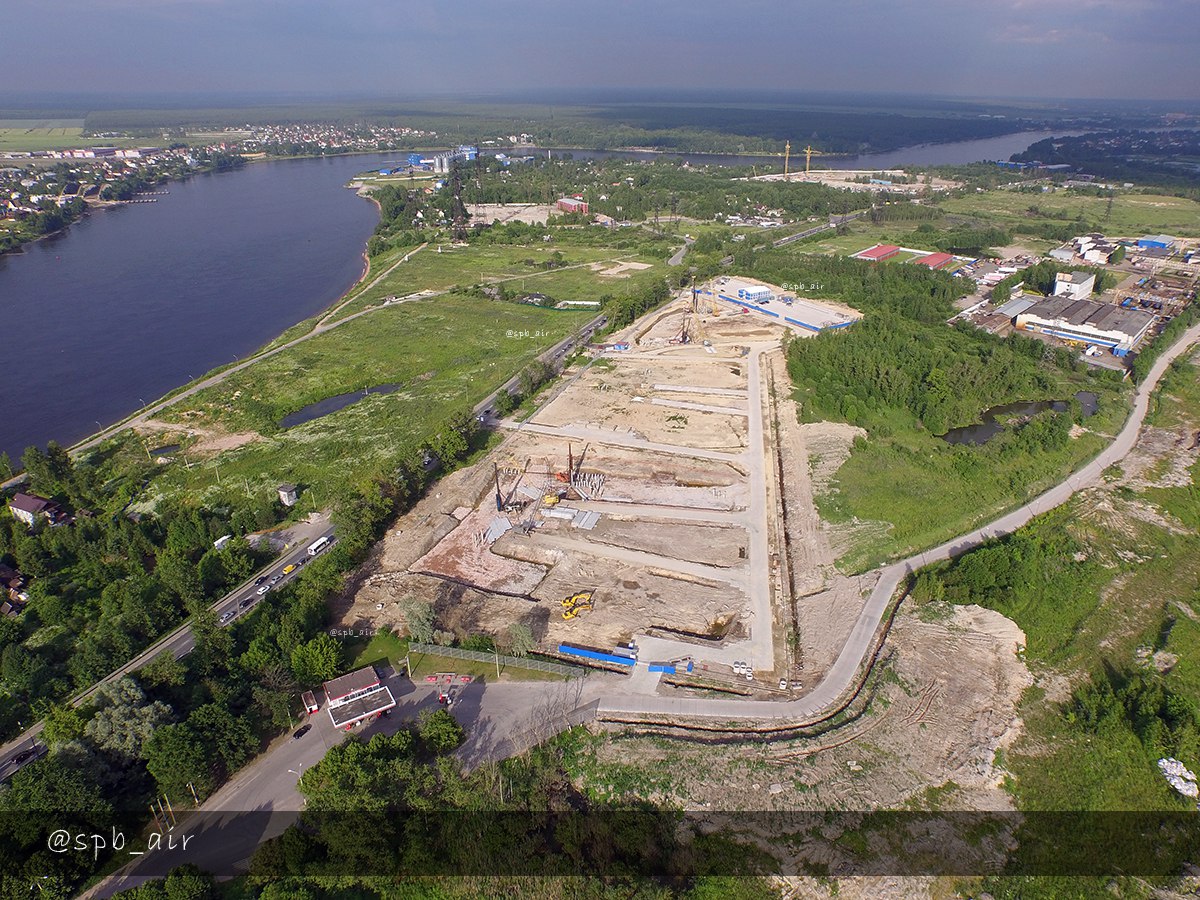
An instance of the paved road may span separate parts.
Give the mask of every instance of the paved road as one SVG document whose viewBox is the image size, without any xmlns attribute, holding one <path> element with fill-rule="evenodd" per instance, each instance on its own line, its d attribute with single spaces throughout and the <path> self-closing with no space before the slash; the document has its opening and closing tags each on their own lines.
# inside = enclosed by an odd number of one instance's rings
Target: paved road
<svg viewBox="0 0 1200 900">
<path fill-rule="evenodd" d="M 559 369 L 568 351 L 574 348 L 577 337 L 579 345 L 586 345 L 595 331 L 607 324 L 606 315 L 599 315 L 575 334 L 565 338 L 539 355 L 538 359 Z M 510 392 L 519 385 L 521 374 L 518 373 L 485 399 L 477 404 L 474 409 L 475 414 L 482 417 L 485 423 L 493 427 L 500 423 L 493 416 L 496 398 L 502 390 Z"/>
<path fill-rule="evenodd" d="M 292 547 L 249 580 L 211 605 L 223 625 L 231 624 L 239 615 L 251 609 L 261 597 L 257 590 L 277 577 L 276 587 L 297 577 L 307 556 L 306 548 L 320 536 L 332 537 L 333 528 L 323 514 L 312 521 L 292 526 Z M 89 701 L 99 688 L 141 668 L 162 652 L 169 651 L 178 659 L 191 651 L 194 642 L 189 623 L 185 624 L 157 641 L 139 655 L 72 699 L 70 705 L 77 707 Z M 0 778 L 7 778 L 21 766 L 14 763 L 14 758 L 32 746 L 41 746 L 36 743 L 44 724 L 39 721 L 17 738 L 0 747 Z M 297 568 L 285 575 L 283 569 L 298 564 Z M 267 579 L 259 585 L 258 579 Z"/>
<path fill-rule="evenodd" d="M 684 236 L 684 244 L 668 261 L 668 265 L 674 267 L 681 265 L 686 254 L 691 245 L 695 242 L 694 239 L 688 236 Z"/>
<path fill-rule="evenodd" d="M 1105 468 L 1123 459 L 1135 445 L 1153 392 L 1169 364 L 1200 340 L 1200 325 L 1193 327 L 1159 357 L 1145 381 L 1136 390 L 1133 410 L 1116 439 L 1090 463 L 1029 503 L 988 524 L 934 548 L 878 570 L 879 579 L 832 668 L 811 693 L 794 701 L 749 701 L 635 697 L 612 695 L 601 698 L 600 713 L 659 714 L 686 717 L 717 717 L 731 719 L 785 719 L 801 722 L 819 717 L 834 706 L 853 685 L 867 654 L 874 644 L 883 616 L 900 582 L 911 573 L 928 564 L 953 558 L 991 539 L 1014 532 L 1034 518 L 1064 503 L 1080 490 L 1100 481 Z M 665 641 L 680 649 L 690 645 Z M 653 661 L 643 653 L 642 660 Z"/>
<path fill-rule="evenodd" d="M 285 831 L 305 804 L 297 786 L 304 773 L 347 737 L 347 733 L 335 728 L 324 709 L 305 720 L 312 728 L 297 739 L 285 734 L 265 753 L 240 772 L 200 807 L 201 819 L 177 802 L 177 833 L 195 834 L 189 854 L 172 861 L 139 859 L 82 896 L 88 900 L 100 900 L 144 882 L 162 869 L 187 862 L 222 875 L 241 869 L 262 842 Z M 466 769 L 517 754 L 547 732 L 543 725 L 590 701 L 619 678 L 595 674 L 588 678 L 566 682 L 542 681 L 493 683 L 477 682 L 461 688 L 450 711 L 467 731 L 467 741 L 456 754 Z M 379 733 L 391 734 L 412 721 L 425 709 L 438 709 L 437 688 L 393 674 L 385 680 L 398 703 L 391 715 L 356 730 L 365 741 Z"/>
</svg>

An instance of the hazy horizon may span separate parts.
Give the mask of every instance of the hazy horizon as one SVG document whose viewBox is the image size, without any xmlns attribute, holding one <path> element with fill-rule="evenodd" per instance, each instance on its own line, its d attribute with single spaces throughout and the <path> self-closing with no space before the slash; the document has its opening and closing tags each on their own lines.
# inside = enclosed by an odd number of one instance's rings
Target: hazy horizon
<svg viewBox="0 0 1200 900">
<path fill-rule="evenodd" d="M 42 0 L 8 0 L 0 51 L 5 61 L 5 104 L 22 95 L 294 95 L 314 97 L 493 96 L 534 91 L 676 91 L 861 92 L 971 99 L 1196 101 L 1200 95 L 1200 74 L 1193 37 L 1194 4 L 1184 0 L 900 0 L 886 5 L 853 0 L 829 8 L 797 9 L 752 0 L 739 4 L 670 0 L 651 5 L 615 0 L 601 6 L 562 6 L 545 1 L 400 7 L 375 0 L 348 0 L 337 5 L 300 0 L 61 0 L 50 13 Z"/>
</svg>

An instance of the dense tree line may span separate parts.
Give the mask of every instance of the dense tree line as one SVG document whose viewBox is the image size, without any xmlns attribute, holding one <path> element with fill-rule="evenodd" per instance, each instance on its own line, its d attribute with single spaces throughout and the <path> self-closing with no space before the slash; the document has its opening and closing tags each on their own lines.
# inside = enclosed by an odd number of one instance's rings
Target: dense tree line
<svg viewBox="0 0 1200 900">
<path fill-rule="evenodd" d="M 941 251 L 974 256 L 983 255 L 989 248 L 1006 246 L 1013 238 L 1009 231 L 998 227 L 972 228 L 938 229 L 924 222 L 916 228 L 914 240 L 923 248 L 930 248 Z"/>
<path fill-rule="evenodd" d="M 943 322 L 953 314 L 952 301 L 966 291 L 962 281 L 946 273 L 915 266 L 880 264 L 845 257 L 802 254 L 784 250 L 755 251 L 751 248 L 735 257 L 734 266 L 752 271 L 755 276 L 776 284 L 794 284 L 802 296 L 837 299 L 861 311 L 890 310 L 908 318 L 923 322 Z"/>
<path fill-rule="evenodd" d="M 53 443 L 44 452 L 31 447 L 22 458 L 32 491 L 57 500 L 76 517 L 72 524 L 50 527 L 43 523 L 30 530 L 9 514 L 0 517 L 0 559 L 28 578 L 29 603 L 20 617 L 0 620 L 0 685 L 6 700 L 0 707 L 0 728 L 9 735 L 52 702 L 96 682 L 179 623 L 190 613 L 245 579 L 264 559 L 240 536 L 276 523 L 281 512 L 275 500 L 218 509 L 160 507 L 155 514 L 131 517 L 123 513 L 126 493 L 93 464 L 75 462 L 64 449 Z M 218 551 L 213 542 L 224 535 L 236 536 Z"/>
<path fill-rule="evenodd" d="M 635 321 L 639 316 L 665 302 L 672 294 L 666 281 L 656 281 L 639 290 L 617 297 L 602 298 L 604 312 L 608 319 L 605 328 L 608 332 L 620 330 Z"/>
<path fill-rule="evenodd" d="M 925 326 L 893 312 L 876 312 L 842 332 L 825 332 L 810 339 L 792 341 L 788 349 L 789 371 L 803 398 L 807 420 L 838 419 L 869 427 L 896 410 L 906 413 L 936 435 L 954 426 L 978 422 L 981 410 L 1001 402 L 1047 396 L 1056 390 L 1056 382 L 1041 364 L 1046 346 L 1018 335 L 1005 341 L 969 327 Z"/>
</svg>

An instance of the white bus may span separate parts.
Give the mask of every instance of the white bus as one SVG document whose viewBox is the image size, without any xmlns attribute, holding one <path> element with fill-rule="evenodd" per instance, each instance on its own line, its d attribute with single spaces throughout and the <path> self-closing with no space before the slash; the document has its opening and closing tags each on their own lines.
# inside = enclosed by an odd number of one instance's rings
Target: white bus
<svg viewBox="0 0 1200 900">
<path fill-rule="evenodd" d="M 328 536 L 323 536 L 312 543 L 307 549 L 307 555 L 311 557 L 316 556 L 330 544 L 330 540 Z"/>
</svg>

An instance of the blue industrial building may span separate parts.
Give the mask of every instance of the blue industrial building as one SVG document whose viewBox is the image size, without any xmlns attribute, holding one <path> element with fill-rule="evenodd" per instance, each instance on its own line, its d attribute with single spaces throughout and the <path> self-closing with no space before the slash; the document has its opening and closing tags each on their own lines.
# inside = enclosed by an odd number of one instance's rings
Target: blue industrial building
<svg viewBox="0 0 1200 900">
<path fill-rule="evenodd" d="M 1170 249 L 1174 243 L 1174 239 L 1169 236 L 1161 235 L 1148 235 L 1138 239 L 1137 244 L 1138 248 L 1147 248 Z"/>
</svg>

